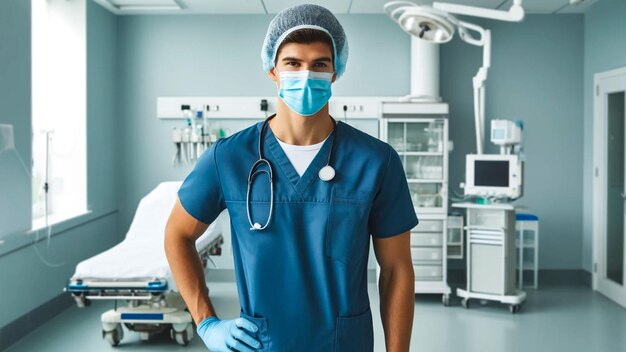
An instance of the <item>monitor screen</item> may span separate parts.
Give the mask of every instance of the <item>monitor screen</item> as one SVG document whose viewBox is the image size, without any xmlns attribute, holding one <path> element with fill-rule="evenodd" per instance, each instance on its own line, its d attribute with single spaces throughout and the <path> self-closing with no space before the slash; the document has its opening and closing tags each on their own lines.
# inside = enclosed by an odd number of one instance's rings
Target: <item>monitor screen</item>
<svg viewBox="0 0 626 352">
<path fill-rule="evenodd" d="M 509 160 L 475 160 L 474 165 L 474 186 L 493 187 L 509 187 Z"/>
</svg>

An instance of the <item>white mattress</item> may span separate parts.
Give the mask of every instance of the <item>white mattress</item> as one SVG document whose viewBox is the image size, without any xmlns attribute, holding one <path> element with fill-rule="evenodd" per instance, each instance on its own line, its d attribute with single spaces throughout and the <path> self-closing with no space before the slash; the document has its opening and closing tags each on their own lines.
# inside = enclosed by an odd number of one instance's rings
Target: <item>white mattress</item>
<svg viewBox="0 0 626 352">
<path fill-rule="evenodd" d="M 154 278 L 167 279 L 170 288 L 175 289 L 175 286 L 164 251 L 164 233 L 166 223 L 176 199 L 177 192 L 183 182 L 163 182 L 141 200 L 138 207 L 126 237 L 122 242 L 106 251 L 79 263 L 72 279 L 92 279 L 126 281 L 136 279 Z M 214 221 L 207 230 L 196 242 L 196 248 L 200 250 L 207 247 L 221 232 L 221 228 Z"/>
</svg>

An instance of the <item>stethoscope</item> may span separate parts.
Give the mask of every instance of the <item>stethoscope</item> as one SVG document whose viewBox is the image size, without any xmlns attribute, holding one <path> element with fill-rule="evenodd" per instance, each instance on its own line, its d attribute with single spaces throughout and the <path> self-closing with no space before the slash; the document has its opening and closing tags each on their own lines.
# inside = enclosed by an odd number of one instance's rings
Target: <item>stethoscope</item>
<svg viewBox="0 0 626 352">
<path fill-rule="evenodd" d="M 258 148 L 259 159 L 254 163 L 249 172 L 246 199 L 246 209 L 249 223 L 251 227 L 250 230 L 256 231 L 265 229 L 269 224 L 272 218 L 274 198 L 273 183 L 273 170 L 268 160 L 263 157 L 263 151 L 262 147 L 264 138 L 264 131 L 269 122 L 275 115 L 272 115 L 263 122 L 259 135 Z M 250 194 L 252 182 L 255 176 L 260 173 L 267 173 L 269 178 L 270 186 L 270 206 L 269 215 L 266 223 L 262 226 L 258 222 L 253 223 L 250 214 Z M 321 180 L 327 182 L 333 179 L 335 175 L 335 170 L 330 164 L 331 157 L 334 143 L 334 136 L 331 141 L 331 144 L 326 165 L 320 169 L 318 175 Z M 335 120 L 331 117 L 334 127 L 331 133 L 334 134 L 337 124 Z M 266 165 L 268 170 L 256 170 L 262 165 Z"/>
</svg>

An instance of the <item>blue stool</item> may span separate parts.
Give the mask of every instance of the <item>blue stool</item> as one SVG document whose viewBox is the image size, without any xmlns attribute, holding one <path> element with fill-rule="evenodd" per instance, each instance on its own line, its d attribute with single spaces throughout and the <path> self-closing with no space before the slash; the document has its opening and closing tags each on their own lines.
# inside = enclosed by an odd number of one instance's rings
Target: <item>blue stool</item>
<svg viewBox="0 0 626 352">
<path fill-rule="evenodd" d="M 532 288 L 537 289 L 538 287 L 538 262 L 539 240 L 539 217 L 533 214 L 521 213 L 516 213 L 516 226 L 518 254 L 518 288 L 523 289 L 523 274 L 525 267 L 524 254 L 524 250 L 528 248 L 534 249 L 534 262 L 532 266 L 534 277 Z M 524 235 L 525 231 L 532 231 L 533 233 L 532 239 L 526 240 Z"/>
</svg>

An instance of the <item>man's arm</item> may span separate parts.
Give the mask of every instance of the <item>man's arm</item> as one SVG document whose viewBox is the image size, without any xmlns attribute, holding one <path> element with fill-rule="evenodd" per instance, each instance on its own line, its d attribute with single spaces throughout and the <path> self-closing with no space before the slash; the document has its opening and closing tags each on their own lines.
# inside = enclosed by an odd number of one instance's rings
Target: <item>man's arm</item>
<svg viewBox="0 0 626 352">
<path fill-rule="evenodd" d="M 187 213 L 177 198 L 167 223 L 165 231 L 165 253 L 178 288 L 197 326 L 206 318 L 216 314 L 209 298 L 203 268 L 194 243 L 207 229 L 208 225 L 197 220 Z"/>
<path fill-rule="evenodd" d="M 412 330 L 414 307 L 414 275 L 410 252 L 410 231 L 398 235 L 386 238 L 374 238 L 373 243 L 375 254 L 380 267 L 379 289 L 380 295 L 380 310 L 385 336 L 386 348 L 387 352 L 408 352 Z"/>
</svg>

